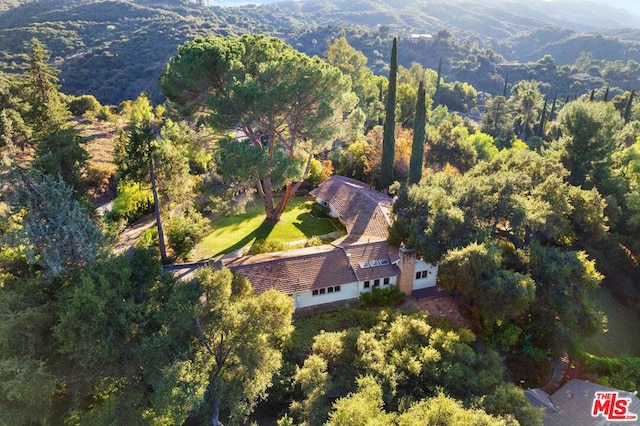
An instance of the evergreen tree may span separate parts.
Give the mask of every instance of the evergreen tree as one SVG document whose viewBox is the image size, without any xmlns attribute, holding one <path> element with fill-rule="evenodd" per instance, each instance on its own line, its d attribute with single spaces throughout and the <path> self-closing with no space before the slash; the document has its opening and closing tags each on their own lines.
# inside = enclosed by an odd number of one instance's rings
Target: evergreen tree
<svg viewBox="0 0 640 426">
<path fill-rule="evenodd" d="M 395 150 L 395 118 L 396 96 L 397 72 L 397 37 L 394 37 L 392 48 L 391 57 L 389 80 L 386 108 L 386 112 L 384 124 L 383 147 L 382 154 L 381 173 L 379 183 L 379 188 L 381 189 L 389 187 L 393 181 L 393 165 Z"/>
<path fill-rule="evenodd" d="M 506 98 L 501 96 L 497 96 L 488 102 L 486 111 L 482 115 L 481 131 L 494 137 L 496 144 L 499 148 L 510 147 L 514 134 L 514 130 L 513 121 L 510 114 Z"/>
<path fill-rule="evenodd" d="M 21 214 L 21 227 L 4 236 L 4 243 L 11 247 L 22 247 L 26 262 L 37 269 L 48 284 L 59 276 L 73 273 L 94 262 L 99 256 L 103 243 L 103 235 L 87 214 L 86 210 L 73 196 L 72 188 L 59 177 L 34 171 L 29 174 L 20 172 L 10 184 L 14 191 L 7 197 L 10 214 Z"/>
<path fill-rule="evenodd" d="M 2 109 L 0 112 L 0 147 L 8 147 L 10 151 L 13 149 L 13 145 L 14 132 L 12 120 L 9 117 L 6 110 Z"/>
<path fill-rule="evenodd" d="M 503 90 L 503 95 L 501 95 L 505 98 L 507 98 L 508 90 L 508 71 L 505 76 L 505 78 Z"/>
<path fill-rule="evenodd" d="M 628 99 L 624 112 L 624 123 L 627 124 L 629 123 L 631 117 L 632 105 L 635 93 L 635 89 L 633 89 Z"/>
<path fill-rule="evenodd" d="M 274 223 L 278 221 L 291 198 L 300 187 L 308 173 L 313 156 L 329 148 L 337 131 L 350 122 L 344 119 L 346 113 L 354 109 L 358 99 L 351 91 L 351 80 L 337 68 L 317 58 L 310 58 L 275 38 L 258 35 L 245 37 L 212 37 L 197 39 L 180 47 L 179 54 L 168 63 L 160 80 L 163 92 L 169 100 L 192 112 L 198 111 L 200 119 L 218 130 L 239 125 L 255 150 L 241 152 L 237 146 L 227 145 L 228 153 L 223 153 L 225 166 L 233 170 L 227 175 L 254 184 L 264 203 L 267 221 Z M 233 154 L 235 163 L 228 161 Z M 259 158 L 255 154 L 260 152 L 264 154 Z"/>
<path fill-rule="evenodd" d="M 557 90 L 554 94 L 554 99 L 552 103 L 551 109 L 548 120 L 551 121 L 553 121 L 554 120 L 557 102 Z"/>
<path fill-rule="evenodd" d="M 70 117 L 70 113 L 59 92 L 58 70 L 48 64 L 50 56 L 43 44 L 34 38 L 32 42 L 32 48 L 28 66 L 25 75 L 24 91 L 26 95 L 25 99 L 30 105 L 28 112 L 28 122 L 32 127 L 35 136 L 40 136 L 45 134 L 67 122 Z"/>
<path fill-rule="evenodd" d="M 434 100 L 436 100 L 434 107 L 440 105 L 439 96 L 440 87 L 441 81 L 442 59 L 440 57 L 439 61 L 437 74 L 436 85 L 434 96 Z"/>
<path fill-rule="evenodd" d="M 67 185 L 72 188 L 75 199 L 80 201 L 85 200 L 87 194 L 83 176 L 86 171 L 89 154 L 83 146 L 86 142 L 86 138 L 81 135 L 77 128 L 70 126 L 66 126 L 51 131 L 39 138 L 35 147 L 35 157 L 33 163 L 34 168 L 55 178 L 60 178 Z M 89 206 L 88 202 L 85 207 Z"/>
<path fill-rule="evenodd" d="M 416 184 L 420 182 L 422 175 L 422 169 L 424 152 L 425 134 L 426 112 L 424 80 L 421 80 L 419 85 L 414 124 L 414 131 L 412 149 L 410 162 L 409 181 L 410 184 Z"/>
<path fill-rule="evenodd" d="M 538 128 L 538 132 L 537 136 L 542 137 L 544 136 L 544 131 L 547 119 L 546 114 L 548 102 L 547 98 L 545 97 L 544 101 L 544 105 L 542 111 L 540 121 Z"/>
</svg>

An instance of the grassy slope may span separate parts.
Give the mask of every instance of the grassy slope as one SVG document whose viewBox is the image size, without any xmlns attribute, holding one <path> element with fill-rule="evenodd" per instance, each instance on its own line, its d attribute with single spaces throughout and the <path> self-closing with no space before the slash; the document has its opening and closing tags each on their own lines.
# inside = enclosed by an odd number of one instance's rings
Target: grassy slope
<svg viewBox="0 0 640 426">
<path fill-rule="evenodd" d="M 212 220 L 211 227 L 215 230 L 206 237 L 195 247 L 192 258 L 197 259 L 207 258 L 231 252 L 240 248 L 251 245 L 254 241 L 268 238 L 286 242 L 290 242 L 330 233 L 337 230 L 335 224 L 327 219 L 317 219 L 309 214 L 310 204 L 314 202 L 308 197 L 294 197 L 290 201 L 280 221 L 274 226 L 264 223 L 265 214 L 262 202 L 255 202 L 247 206 L 245 214 L 228 217 L 220 217 Z"/>
</svg>

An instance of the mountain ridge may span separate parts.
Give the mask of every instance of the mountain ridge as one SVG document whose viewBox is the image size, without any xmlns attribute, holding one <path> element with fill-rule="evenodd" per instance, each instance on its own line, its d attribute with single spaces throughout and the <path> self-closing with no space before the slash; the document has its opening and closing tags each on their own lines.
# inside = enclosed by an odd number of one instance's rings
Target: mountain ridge
<svg viewBox="0 0 640 426">
<path fill-rule="evenodd" d="M 470 0 L 431 0 L 382 2 L 369 0 L 341 0 L 289 1 L 241 7 L 203 6 L 177 1 L 79 0 L 0 0 L 0 48 L 0 68 L 7 72 L 19 72 L 25 64 L 28 41 L 35 36 L 46 44 L 61 72 L 63 89 L 71 94 L 92 93 L 102 102 L 113 103 L 136 97 L 142 90 L 148 92 L 156 102 L 161 100 L 157 79 L 168 59 L 177 53 L 177 46 L 196 36 L 262 33 L 279 37 L 305 53 L 323 55 L 327 42 L 346 34 L 352 44 L 367 55 L 371 67 L 377 73 L 384 74 L 391 37 L 397 35 L 406 40 L 413 33 L 445 34 L 450 38 L 412 47 L 400 55 L 406 67 L 416 61 L 433 68 L 441 57 L 446 58 L 453 70 L 476 50 L 491 49 L 504 59 L 496 58 L 495 62 L 533 62 L 550 53 L 558 65 L 574 63 L 583 51 L 591 52 L 594 59 L 610 61 L 634 61 L 640 51 L 640 17 L 627 15 L 623 23 L 614 8 L 593 3 L 569 20 L 563 17 L 576 2 L 569 0 L 551 2 L 515 0 L 501 0 L 488 5 Z M 475 77 L 468 71 L 452 74 L 452 78 Z M 497 76 L 487 76 L 495 82 L 483 88 L 487 90 L 499 86 Z M 637 28 L 626 28 L 622 25 L 637 23 Z"/>
</svg>

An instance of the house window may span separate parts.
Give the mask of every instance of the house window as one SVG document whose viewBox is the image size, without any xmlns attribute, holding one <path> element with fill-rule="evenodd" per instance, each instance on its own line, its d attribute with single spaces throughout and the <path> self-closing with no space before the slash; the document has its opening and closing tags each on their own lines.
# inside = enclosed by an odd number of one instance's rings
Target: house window
<svg viewBox="0 0 640 426">
<path fill-rule="evenodd" d="M 332 293 L 334 292 L 334 288 L 332 287 L 328 287 L 327 290 L 328 293 Z"/>
<path fill-rule="evenodd" d="M 341 290 L 341 286 L 337 285 L 339 286 L 335 286 L 335 288 L 334 286 L 335 292 L 340 292 Z"/>
<path fill-rule="evenodd" d="M 416 271 L 415 278 L 416 279 L 420 279 L 421 277 L 421 273 L 419 270 L 417 273 Z"/>
<path fill-rule="evenodd" d="M 384 278 L 383 282 L 383 286 L 384 284 L 385 286 L 389 285 L 390 281 L 390 278 L 388 277 L 386 278 Z"/>
<path fill-rule="evenodd" d="M 422 271 L 422 278 L 426 278 L 428 274 L 428 271 L 424 270 L 426 271 Z"/>
<path fill-rule="evenodd" d="M 317 296 L 318 294 L 318 290 L 316 289 L 317 290 L 313 290 L 312 293 L 313 296 Z"/>
<path fill-rule="evenodd" d="M 375 287 L 379 287 L 380 285 L 380 281 L 379 279 L 375 279 L 374 282 L 373 286 Z"/>
<path fill-rule="evenodd" d="M 321 288 L 320 290 L 319 288 L 319 294 L 324 294 L 326 293 L 326 289 L 325 288 Z"/>
<path fill-rule="evenodd" d="M 366 280 L 368 281 L 364 281 L 364 288 L 370 288 L 370 281 Z"/>
</svg>

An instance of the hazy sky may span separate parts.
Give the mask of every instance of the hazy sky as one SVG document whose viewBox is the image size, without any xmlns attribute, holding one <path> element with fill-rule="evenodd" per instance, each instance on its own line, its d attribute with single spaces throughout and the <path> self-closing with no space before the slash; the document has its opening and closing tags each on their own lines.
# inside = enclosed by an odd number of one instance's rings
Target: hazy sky
<svg viewBox="0 0 640 426">
<path fill-rule="evenodd" d="M 595 2 L 626 9 L 635 14 L 640 16 L 640 0 L 574 0 L 582 3 Z M 285 0 L 209 0 L 207 4 L 215 4 L 228 5 L 232 4 L 236 5 L 252 3 L 271 3 Z M 554 0 L 543 0 L 546 1 L 556 1 Z"/>
</svg>

